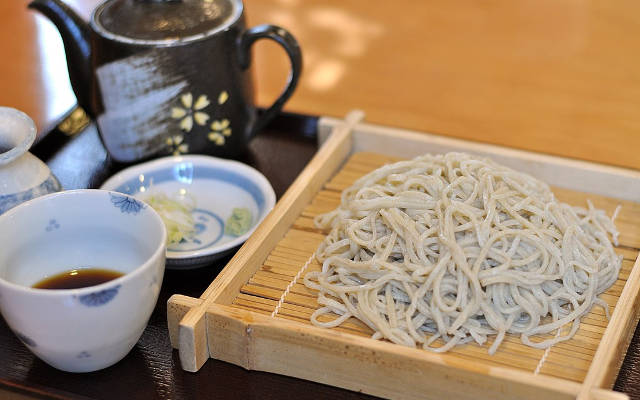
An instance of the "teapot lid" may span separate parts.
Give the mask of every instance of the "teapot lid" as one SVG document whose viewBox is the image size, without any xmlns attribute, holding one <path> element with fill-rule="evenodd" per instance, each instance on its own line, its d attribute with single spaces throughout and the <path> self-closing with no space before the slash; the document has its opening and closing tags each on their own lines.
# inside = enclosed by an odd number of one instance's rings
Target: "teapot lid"
<svg viewBox="0 0 640 400">
<path fill-rule="evenodd" d="M 238 0 L 107 0 L 94 11 L 92 18 L 92 25 L 97 32 L 114 40 L 145 44 L 166 44 L 196 40 L 225 29 L 236 21 L 242 13 L 242 2 Z"/>
</svg>

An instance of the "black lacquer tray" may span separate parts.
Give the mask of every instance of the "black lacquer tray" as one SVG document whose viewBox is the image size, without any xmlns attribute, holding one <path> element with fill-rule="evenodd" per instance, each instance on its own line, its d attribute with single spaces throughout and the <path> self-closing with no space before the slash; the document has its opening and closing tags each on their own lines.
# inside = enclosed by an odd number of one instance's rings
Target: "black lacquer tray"
<svg viewBox="0 0 640 400">
<path fill-rule="evenodd" d="M 209 360 L 196 374 L 181 370 L 177 352 L 171 348 L 167 327 L 167 299 L 177 293 L 198 298 L 231 256 L 205 267 L 193 270 L 167 270 L 158 302 L 143 336 L 128 356 L 115 365 L 104 370 L 85 374 L 75 374 L 58 371 L 33 356 L 10 331 L 4 321 L 0 319 L 0 397 L 67 398 L 117 399 L 188 399 L 211 398 L 234 399 L 282 399 L 369 398 L 365 395 L 320 384 L 273 374 L 245 370 L 239 367 L 216 360 Z M 279 199 L 316 151 L 317 117 L 294 114 L 282 114 L 252 141 L 249 151 L 240 160 L 260 170 L 271 183 Z M 33 153 L 47 163 L 65 189 L 97 188 L 111 175 L 129 165 L 115 163 L 107 155 L 99 139 L 95 126 L 91 124 L 79 134 L 70 137 L 57 130 L 50 132 L 31 149 Z M 633 398 L 640 399 L 640 333 L 637 328 L 614 389 L 627 393 Z"/>
</svg>

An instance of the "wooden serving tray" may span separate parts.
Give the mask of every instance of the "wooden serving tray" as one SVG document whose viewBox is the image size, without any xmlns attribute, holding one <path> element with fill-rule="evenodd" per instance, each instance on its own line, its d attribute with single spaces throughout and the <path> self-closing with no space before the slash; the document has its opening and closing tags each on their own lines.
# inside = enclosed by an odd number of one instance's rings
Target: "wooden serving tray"
<svg viewBox="0 0 640 400">
<path fill-rule="evenodd" d="M 326 118 L 320 120 L 320 150 L 264 221 L 199 299 L 174 294 L 168 301 L 168 322 L 172 345 L 179 350 L 182 368 L 196 372 L 209 357 L 233 363 L 248 369 L 278 373 L 389 398 L 467 398 L 471 399 L 524 398 L 566 399 L 573 398 L 614 399 L 627 397 L 611 390 L 640 315 L 640 172 L 401 130 L 359 123 L 362 114 L 354 111 L 344 121 Z M 545 350 L 533 349 L 520 343 L 519 337 L 508 336 L 493 357 L 487 354 L 488 345 L 464 344 L 442 355 L 371 339 L 369 328 L 353 318 L 334 330 L 319 328 L 310 324 L 309 317 L 317 307 L 316 294 L 301 283 L 304 274 L 320 267 L 313 254 L 326 234 L 313 226 L 313 217 L 338 206 L 341 192 L 359 177 L 384 164 L 426 153 L 462 151 L 488 156 L 500 163 L 531 174 L 549 183 L 560 200 L 571 204 L 585 206 L 587 198 L 611 215 L 617 206 L 622 206 L 616 221 L 620 234 L 617 252 L 624 257 L 619 280 L 600 297 L 610 305 L 612 313 L 609 321 L 598 306 L 584 317 L 575 337 Z"/>
</svg>

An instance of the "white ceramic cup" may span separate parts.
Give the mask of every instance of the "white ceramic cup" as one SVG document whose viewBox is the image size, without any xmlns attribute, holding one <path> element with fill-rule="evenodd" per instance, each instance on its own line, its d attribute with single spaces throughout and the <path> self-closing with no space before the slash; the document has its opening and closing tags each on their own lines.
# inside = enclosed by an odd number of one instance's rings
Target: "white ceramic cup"
<svg viewBox="0 0 640 400">
<path fill-rule="evenodd" d="M 54 193 L 28 201 L 0 215 L 0 311 L 13 332 L 36 356 L 56 368 L 72 372 L 88 372 L 108 367 L 123 358 L 138 341 L 155 306 L 164 274 L 166 243 L 166 229 L 160 217 L 151 207 L 129 196 L 114 192 L 87 189 Z M 76 289 L 34 289 L 33 285 L 47 278 L 69 270 L 88 267 L 116 270 L 125 275 L 98 285 Z"/>
</svg>

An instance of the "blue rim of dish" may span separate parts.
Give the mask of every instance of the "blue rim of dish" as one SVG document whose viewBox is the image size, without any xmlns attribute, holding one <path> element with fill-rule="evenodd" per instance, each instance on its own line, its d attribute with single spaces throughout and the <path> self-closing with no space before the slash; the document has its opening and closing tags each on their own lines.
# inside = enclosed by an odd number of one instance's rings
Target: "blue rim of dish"
<svg viewBox="0 0 640 400">
<path fill-rule="evenodd" d="M 258 185 L 243 175 L 237 173 L 224 168 L 199 165 L 195 165 L 191 162 L 186 161 L 144 174 L 143 181 L 139 178 L 132 178 L 111 189 L 125 194 L 134 195 L 141 192 L 140 188 L 148 189 L 153 184 L 160 184 L 164 182 L 171 182 L 176 181 L 191 185 L 194 179 L 208 179 L 220 181 L 234 185 L 244 190 L 250 194 L 256 203 L 260 214 L 264 211 L 265 203 L 265 199 L 263 194 Z"/>
</svg>

